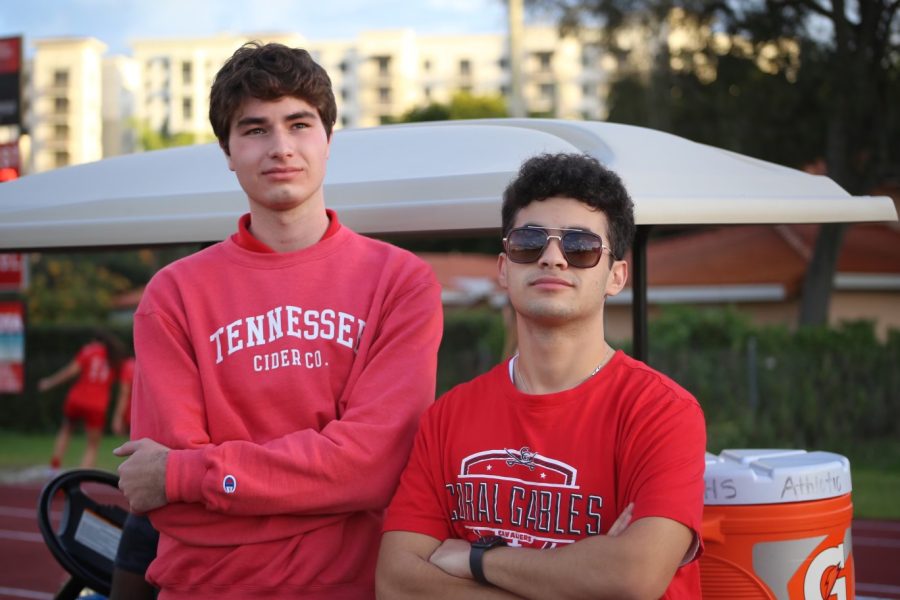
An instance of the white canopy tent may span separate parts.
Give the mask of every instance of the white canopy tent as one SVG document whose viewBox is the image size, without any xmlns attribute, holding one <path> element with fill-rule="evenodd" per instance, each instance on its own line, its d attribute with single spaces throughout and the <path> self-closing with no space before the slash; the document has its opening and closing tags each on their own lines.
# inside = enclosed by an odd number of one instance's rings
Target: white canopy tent
<svg viewBox="0 0 900 600">
<path fill-rule="evenodd" d="M 370 234 L 489 231 L 500 227 L 500 195 L 525 158 L 544 152 L 584 152 L 593 155 L 622 177 L 635 203 L 638 234 L 633 253 L 634 326 L 635 356 L 646 359 L 646 244 L 648 225 L 862 222 L 897 220 L 896 208 L 889 197 L 853 197 L 830 180 L 644 128 L 607 123 L 524 119 L 499 119 L 390 126 L 335 132 L 325 185 L 326 204 L 340 213 L 342 221 L 358 232 Z M 0 250 L 54 249 L 219 241 L 234 231 L 238 217 L 247 210 L 247 201 L 215 143 L 119 157 L 34 175 L 0 185 Z"/>
<path fill-rule="evenodd" d="M 897 220 L 893 202 L 887 197 L 852 197 L 827 177 L 815 176 L 648 129 L 607 123 L 548 120 L 479 120 L 393 126 L 335 132 L 326 181 L 325 200 L 353 230 L 370 234 L 445 231 L 486 230 L 499 227 L 500 194 L 525 158 L 541 152 L 588 152 L 622 176 L 635 202 L 637 224 L 819 223 Z M 43 249 L 216 241 L 233 232 L 237 218 L 246 210 L 247 202 L 216 144 L 207 144 L 118 157 L 29 176 L 0 185 L 0 249 Z"/>
</svg>

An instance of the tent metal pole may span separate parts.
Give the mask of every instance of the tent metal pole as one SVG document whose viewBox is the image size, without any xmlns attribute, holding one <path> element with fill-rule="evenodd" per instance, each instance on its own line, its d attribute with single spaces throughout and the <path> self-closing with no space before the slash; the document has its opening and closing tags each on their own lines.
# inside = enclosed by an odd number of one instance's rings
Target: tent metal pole
<svg viewBox="0 0 900 600">
<path fill-rule="evenodd" d="M 632 287 L 633 357 L 644 362 L 648 360 L 648 315 L 647 286 L 647 243 L 650 235 L 651 225 L 639 225 L 637 227 L 632 249 Z"/>
</svg>

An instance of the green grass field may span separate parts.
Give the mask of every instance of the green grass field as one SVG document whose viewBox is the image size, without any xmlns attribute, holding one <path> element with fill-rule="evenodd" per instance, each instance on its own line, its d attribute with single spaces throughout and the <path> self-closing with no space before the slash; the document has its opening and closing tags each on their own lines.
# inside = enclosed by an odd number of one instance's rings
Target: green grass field
<svg viewBox="0 0 900 600">
<path fill-rule="evenodd" d="M 893 519 L 900 520 L 900 440 L 882 440 L 875 443 L 860 443 L 841 453 L 850 458 L 853 489 L 854 516 L 864 518 Z M 3 431 L 0 434 L 0 471 L 13 471 L 48 464 L 53 444 L 53 435 L 33 435 Z M 123 437 L 107 436 L 102 443 L 97 467 L 114 472 L 121 460 L 112 454 L 113 449 L 125 441 Z M 78 467 L 84 447 L 84 436 L 75 434 L 63 465 L 66 469 Z"/>
</svg>

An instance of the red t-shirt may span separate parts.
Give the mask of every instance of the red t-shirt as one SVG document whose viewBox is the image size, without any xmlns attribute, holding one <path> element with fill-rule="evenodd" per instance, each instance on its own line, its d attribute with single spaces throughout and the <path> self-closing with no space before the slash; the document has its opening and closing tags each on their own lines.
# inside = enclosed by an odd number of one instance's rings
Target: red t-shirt
<svg viewBox="0 0 900 600">
<path fill-rule="evenodd" d="M 105 346 L 99 342 L 91 342 L 82 348 L 75 358 L 80 368 L 78 379 L 68 393 L 66 402 L 67 406 L 80 408 L 92 411 L 106 411 L 110 397 L 110 390 L 112 383 L 112 374 Z"/>
<path fill-rule="evenodd" d="M 501 535 L 512 546 L 552 548 L 606 532 L 629 502 L 634 502 L 633 520 L 651 516 L 673 519 L 692 529 L 699 541 L 703 506 L 706 434 L 702 409 L 693 397 L 673 381 L 619 351 L 601 372 L 574 388 L 556 394 L 525 395 L 511 383 L 508 362 L 446 394 L 424 415 L 411 458 L 388 510 L 384 529 L 417 532 L 442 540 L 452 537 L 472 541 L 482 535 Z M 679 568 L 664 598 L 700 598 L 700 580 L 696 559 Z"/>
</svg>

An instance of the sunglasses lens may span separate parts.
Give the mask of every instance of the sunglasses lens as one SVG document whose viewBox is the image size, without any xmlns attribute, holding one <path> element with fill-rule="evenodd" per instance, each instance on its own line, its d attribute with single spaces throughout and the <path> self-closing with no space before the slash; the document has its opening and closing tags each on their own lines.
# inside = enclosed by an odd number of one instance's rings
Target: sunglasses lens
<svg viewBox="0 0 900 600">
<path fill-rule="evenodd" d="M 563 237 L 563 248 L 567 262 L 572 266 L 580 268 L 590 268 L 598 264 L 603 251 L 602 240 L 596 235 L 590 233 L 568 232 Z"/>
<path fill-rule="evenodd" d="M 520 263 L 529 263 L 537 261 L 540 257 L 546 244 L 548 238 L 545 231 L 538 229 L 515 229 L 510 232 L 507 237 L 507 245 L 506 250 L 508 258 L 513 262 Z"/>
</svg>

